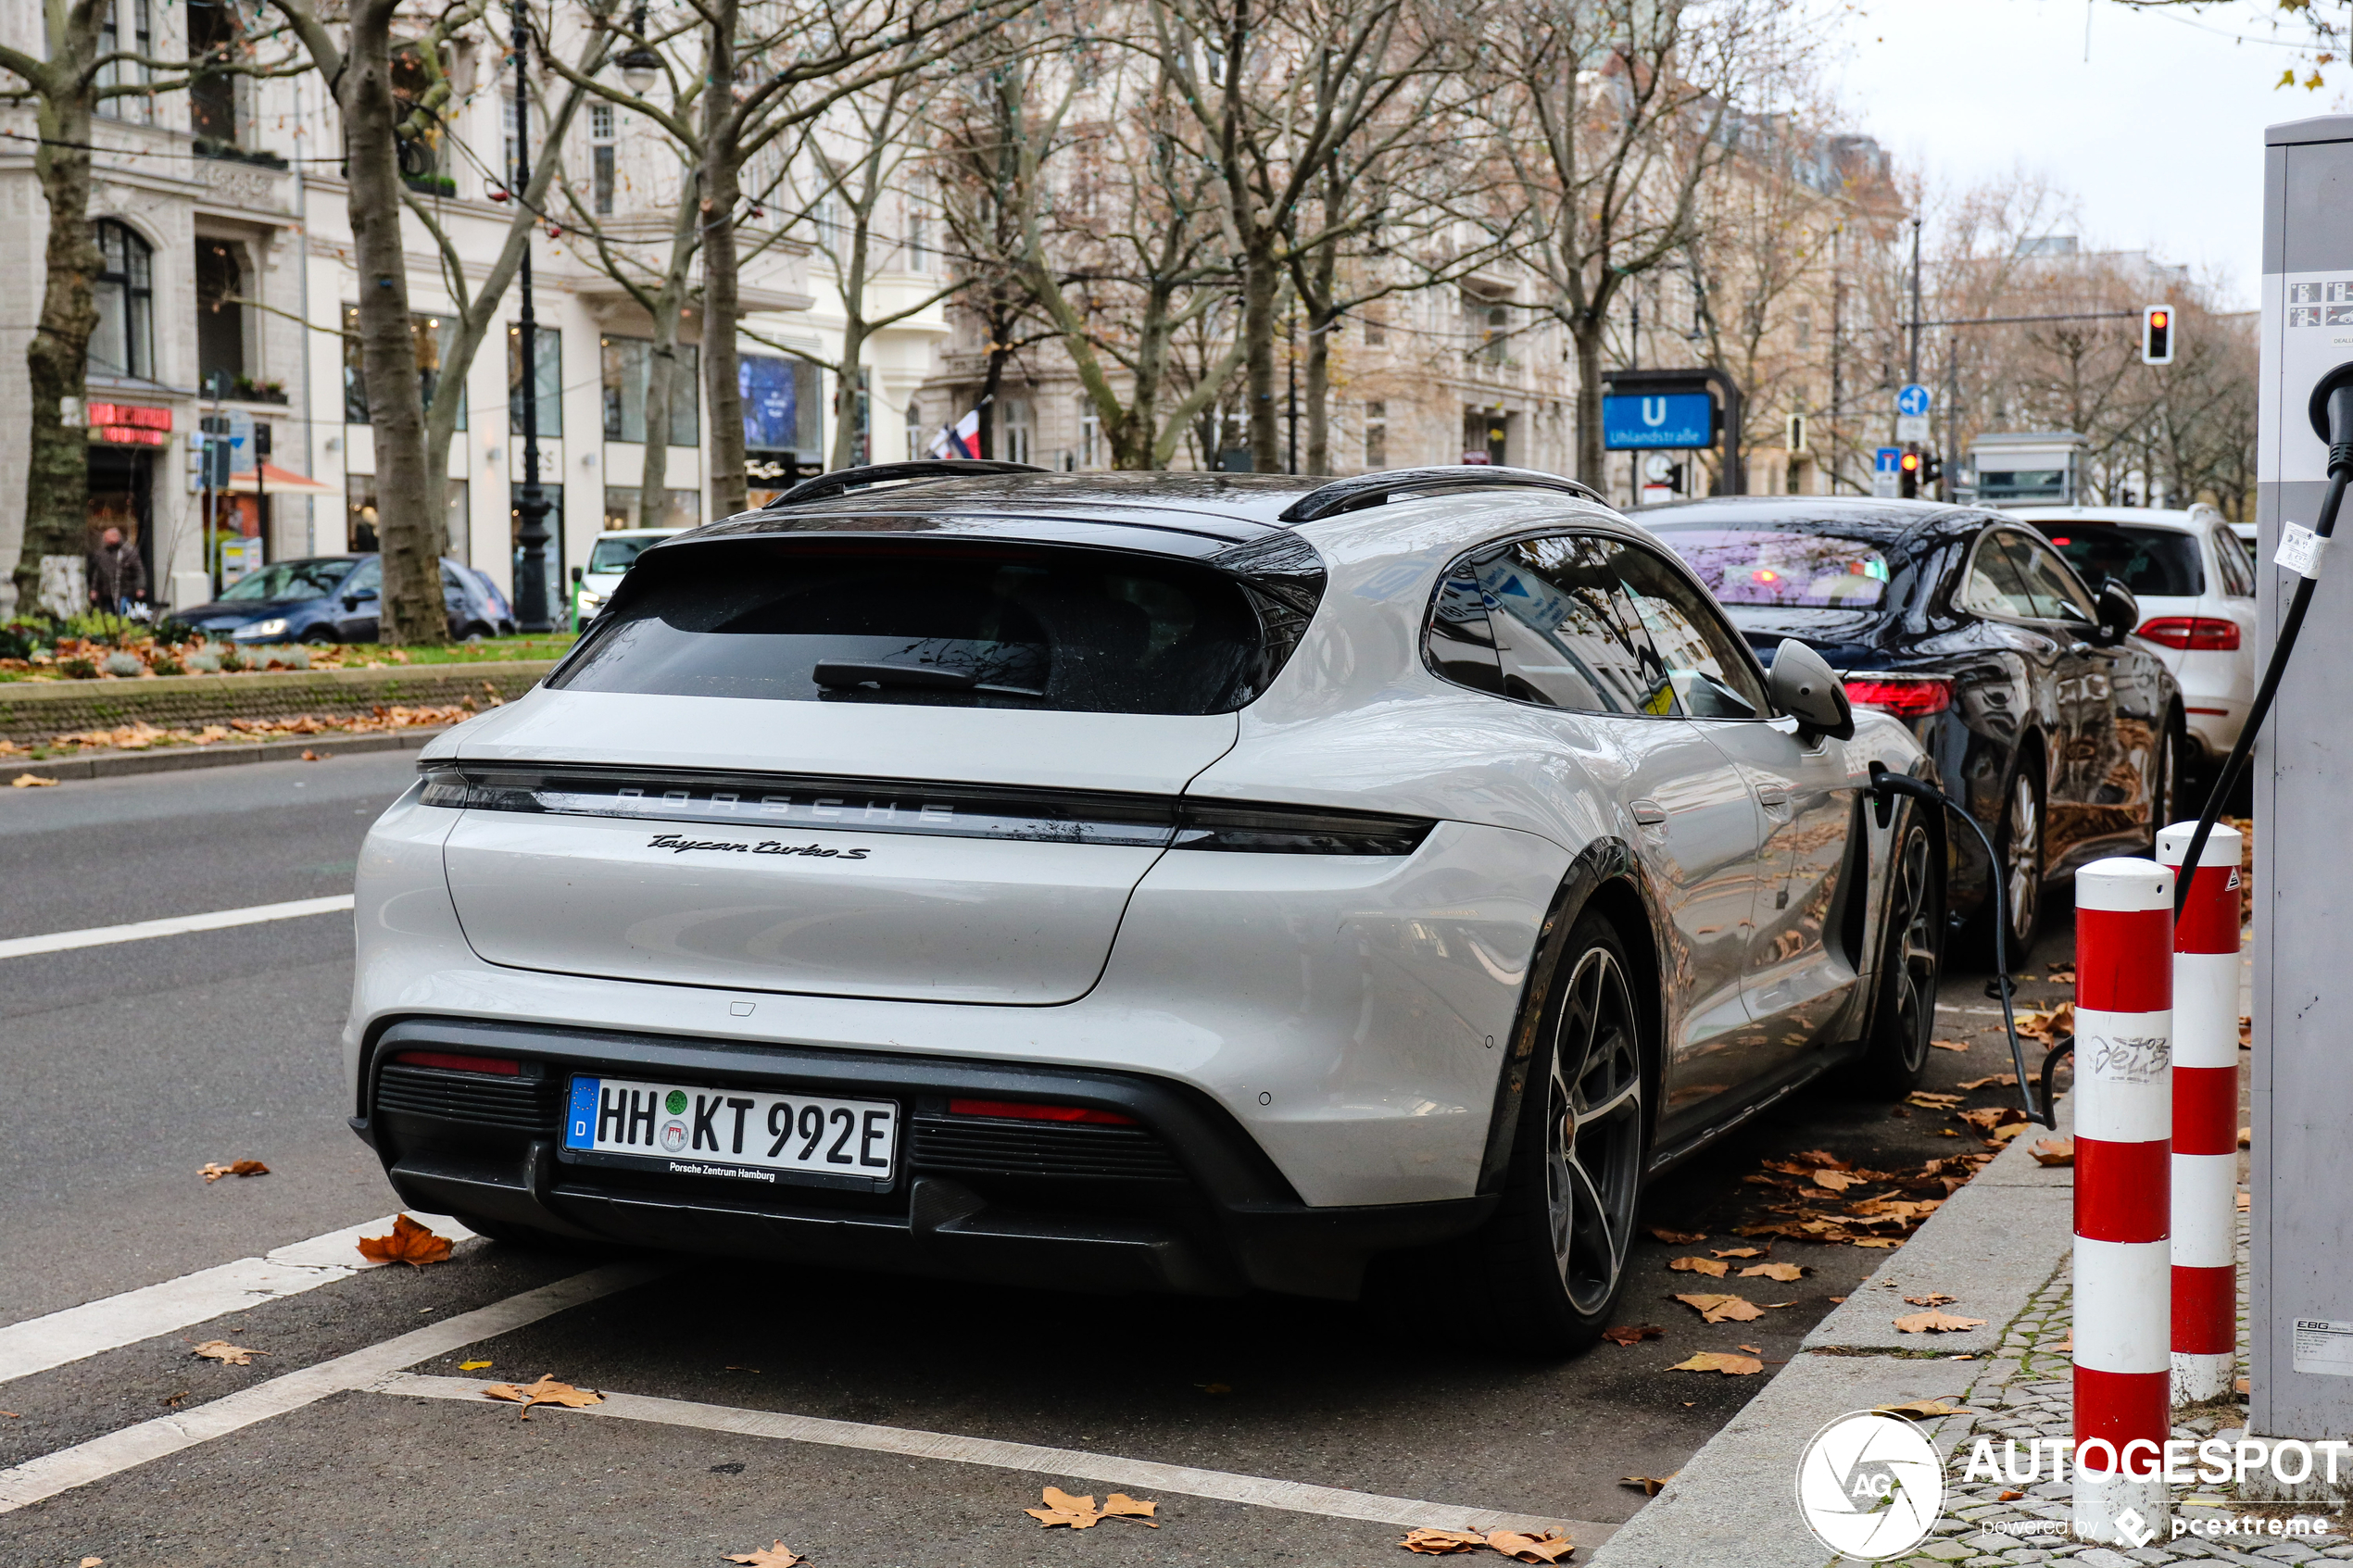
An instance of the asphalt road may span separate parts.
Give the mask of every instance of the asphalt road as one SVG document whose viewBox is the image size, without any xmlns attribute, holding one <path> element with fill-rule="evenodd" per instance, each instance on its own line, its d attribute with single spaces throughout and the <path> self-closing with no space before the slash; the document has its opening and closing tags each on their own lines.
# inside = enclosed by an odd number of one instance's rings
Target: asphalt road
<svg viewBox="0 0 2353 1568">
<path fill-rule="evenodd" d="M 1887 1170 L 1982 1147 L 1943 1111 L 1845 1099 L 1825 1089 L 1783 1106 L 1652 1190 L 1644 1222 L 1706 1243 L 1641 1242 L 1622 1318 L 1665 1329 L 1664 1336 L 1547 1366 L 1492 1358 L 1393 1311 L 1267 1298 L 1216 1302 L 1077 1298 L 742 1262 L 674 1261 L 662 1278 L 418 1361 L 416 1374 L 562 1381 L 617 1393 L 1066 1449 L 1458 1506 L 1608 1524 L 1643 1501 L 1620 1477 L 1669 1474 L 1766 1381 L 1666 1370 L 1696 1350 L 1755 1347 L 1769 1372 L 1885 1254 L 1849 1246 L 1736 1237 L 1777 1192 L 1746 1180 L 1765 1160 L 1812 1149 Z M 780 1539 L 823 1568 L 929 1562 L 1356 1564 L 1396 1557 L 1396 1525 L 1165 1493 L 1157 1531 L 1113 1519 L 1088 1531 L 1043 1530 L 1023 1513 L 1047 1484 L 1099 1498 L 1119 1486 L 1070 1474 L 651 1423 L 393 1392 L 343 1392 L 0 1515 L 0 1560 L 11 1564 L 388 1563 L 706 1563 Z M 349 918 L 334 914 L 0 961 L 0 1328 L 374 1218 L 395 1206 L 371 1154 L 347 1132 L 335 1043 L 350 977 Z M 366 823 L 409 779 L 414 759 L 396 754 L 0 791 L 0 938 L 344 893 Z M 373 1271 L 0 1384 L 0 1469 L 247 1389 L 603 1262 L 467 1241 L 447 1264 Z M 1982 975 L 1951 974 L 1939 1035 L 1970 1048 L 1931 1051 L 1931 1090 L 2007 1069 Z M 1743 1244 L 1809 1271 L 1799 1282 L 1715 1280 L 1668 1270 L 1669 1260 Z M 1735 1288 L 1773 1308 L 1759 1321 L 1705 1325 L 1674 1294 Z M 244 1368 L 192 1358 L 191 1345 L 219 1336 L 268 1353 Z M 2065 899 L 2050 908 L 2034 972 L 2070 952 Z M 260 1158 L 270 1176 L 204 1184 L 200 1163 Z M 1922 1360 L 1919 1395 L 1952 1392 L 1945 1361 Z"/>
</svg>

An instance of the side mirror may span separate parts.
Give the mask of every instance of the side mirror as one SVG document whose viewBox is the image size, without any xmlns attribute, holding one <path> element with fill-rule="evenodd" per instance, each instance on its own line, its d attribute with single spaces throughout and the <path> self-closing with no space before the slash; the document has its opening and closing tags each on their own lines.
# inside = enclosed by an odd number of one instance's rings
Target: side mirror
<svg viewBox="0 0 2353 1568">
<path fill-rule="evenodd" d="M 1801 727 L 1843 740 L 1856 734 L 1851 707 L 1843 684 L 1822 657 L 1806 643 L 1786 638 L 1779 646 L 1768 676 L 1768 695 L 1778 711 L 1796 719 Z"/>
<path fill-rule="evenodd" d="M 2137 598 L 2120 581 L 2110 579 L 2102 584 L 2096 596 L 2099 639 L 2103 646 L 2119 645 L 2139 626 L 2141 618 Z"/>
</svg>

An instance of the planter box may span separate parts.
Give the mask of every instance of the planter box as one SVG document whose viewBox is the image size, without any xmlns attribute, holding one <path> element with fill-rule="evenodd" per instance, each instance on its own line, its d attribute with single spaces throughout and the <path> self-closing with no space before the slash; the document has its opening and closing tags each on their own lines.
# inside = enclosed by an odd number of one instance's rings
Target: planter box
<svg viewBox="0 0 2353 1568">
<path fill-rule="evenodd" d="M 0 683 L 0 736 L 22 746 L 44 744 L 57 734 L 144 721 L 162 727 L 188 728 L 236 720 L 369 713 L 376 705 L 414 707 L 457 704 L 470 697 L 487 708 L 490 695 L 509 701 L 531 688 L 554 664 L 548 659 L 241 674 Z"/>
</svg>

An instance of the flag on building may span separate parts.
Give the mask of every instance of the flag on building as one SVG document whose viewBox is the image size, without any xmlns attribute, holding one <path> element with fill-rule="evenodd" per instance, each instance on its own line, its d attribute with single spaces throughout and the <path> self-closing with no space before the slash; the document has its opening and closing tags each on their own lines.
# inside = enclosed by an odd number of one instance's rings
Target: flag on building
<svg viewBox="0 0 2353 1568">
<path fill-rule="evenodd" d="M 951 427 L 945 428 L 934 441 L 927 455 L 934 458 L 974 458 L 978 457 L 979 409 L 975 408 L 967 413 Z"/>
</svg>

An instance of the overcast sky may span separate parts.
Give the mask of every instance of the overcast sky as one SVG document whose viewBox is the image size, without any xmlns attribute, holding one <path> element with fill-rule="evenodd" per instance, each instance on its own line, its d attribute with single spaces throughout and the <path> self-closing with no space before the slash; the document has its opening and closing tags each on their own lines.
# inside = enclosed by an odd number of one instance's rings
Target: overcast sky
<svg viewBox="0 0 2353 1568">
<path fill-rule="evenodd" d="M 2282 70 L 2301 56 L 2274 44 L 2249 0 L 2196 12 L 2141 13 L 2107 0 L 1860 0 L 1845 22 L 1847 56 L 1836 72 L 1839 98 L 1861 132 L 1877 137 L 1900 159 L 1943 182 L 1960 183 L 2025 167 L 2075 197 L 2085 244 L 2108 249 L 2150 249 L 2158 260 L 2221 270 L 2232 303 L 2252 308 L 2259 281 L 2261 134 L 2266 124 L 2334 110 L 2337 91 L 2276 90 Z"/>
</svg>

